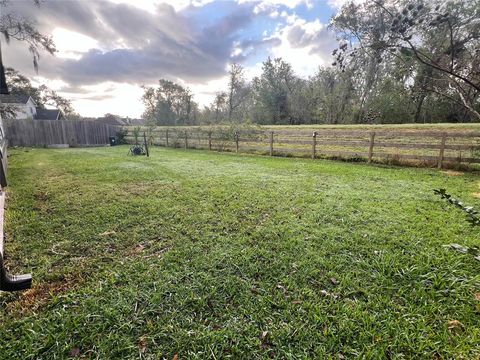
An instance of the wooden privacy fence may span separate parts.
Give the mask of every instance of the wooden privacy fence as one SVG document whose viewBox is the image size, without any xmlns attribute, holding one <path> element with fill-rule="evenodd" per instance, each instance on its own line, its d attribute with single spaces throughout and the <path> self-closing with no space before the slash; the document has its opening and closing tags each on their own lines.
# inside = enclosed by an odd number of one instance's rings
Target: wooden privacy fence
<svg viewBox="0 0 480 360">
<path fill-rule="evenodd" d="M 286 156 L 321 158 L 340 158 L 350 160 L 364 160 L 369 162 L 410 163 L 414 162 L 423 165 L 443 167 L 446 163 L 465 164 L 480 163 L 480 131 L 472 130 L 459 131 L 403 130 L 382 130 L 320 129 L 315 131 L 301 129 L 283 130 L 258 130 L 232 131 L 225 128 L 177 127 L 179 128 L 144 127 L 139 129 L 142 135 L 145 131 L 151 144 L 163 146 L 242 152 L 254 152 L 264 154 Z M 134 143 L 134 127 L 124 127 L 127 131 L 127 141 Z"/>
<path fill-rule="evenodd" d="M 4 121 L 4 128 L 6 137 L 10 146 L 41 146 L 66 145 L 74 147 L 107 145 L 109 142 L 108 136 L 115 136 L 115 130 L 109 125 L 92 121 L 48 120 L 36 120 L 27 119 L 23 120 L 8 120 Z"/>
</svg>

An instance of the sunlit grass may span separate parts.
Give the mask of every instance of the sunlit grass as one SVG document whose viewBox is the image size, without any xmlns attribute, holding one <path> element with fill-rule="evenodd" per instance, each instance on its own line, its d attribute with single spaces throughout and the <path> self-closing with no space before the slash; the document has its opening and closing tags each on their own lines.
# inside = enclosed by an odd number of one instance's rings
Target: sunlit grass
<svg viewBox="0 0 480 360">
<path fill-rule="evenodd" d="M 147 358 L 187 359 L 260 358 L 480 358 L 480 344 L 480 263 L 468 254 L 462 254 L 443 246 L 454 242 L 469 247 L 479 246 L 480 232 L 465 221 L 463 214 L 437 198 L 431 189 L 443 187 L 468 204 L 479 207 L 480 177 L 475 173 L 445 173 L 434 170 L 390 167 L 319 160 L 278 158 L 178 149 L 152 148 L 150 158 L 127 156 L 128 147 L 71 149 L 60 150 L 22 149 L 11 150 L 7 212 L 8 264 L 13 271 L 33 271 L 35 288 L 22 294 L 1 294 L 0 359 L 64 358 L 71 356 L 106 359 Z"/>
</svg>

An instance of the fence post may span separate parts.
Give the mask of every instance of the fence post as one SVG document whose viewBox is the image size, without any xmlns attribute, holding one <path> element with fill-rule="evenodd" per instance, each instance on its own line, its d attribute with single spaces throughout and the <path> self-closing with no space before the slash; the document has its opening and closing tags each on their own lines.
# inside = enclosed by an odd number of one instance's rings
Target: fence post
<svg viewBox="0 0 480 360">
<path fill-rule="evenodd" d="M 85 145 L 89 145 L 89 135 L 87 131 L 87 126 L 85 122 L 82 122 L 83 130 L 85 138 Z M 50 130 L 51 132 L 51 129 Z"/>
<path fill-rule="evenodd" d="M 144 132 L 143 131 L 144 144 L 147 158 L 148 156 L 149 158 L 149 150 L 147 141 L 146 137 L 146 133 Z"/>
<path fill-rule="evenodd" d="M 188 147 L 188 141 L 187 130 L 185 130 L 185 149 L 189 148 Z"/>
<path fill-rule="evenodd" d="M 166 129 L 166 147 L 168 147 L 168 129 Z"/>
<path fill-rule="evenodd" d="M 62 143 L 64 144 L 68 144 L 68 142 L 66 134 L 65 124 L 64 120 L 59 120 L 61 121 L 62 137 Z"/>
<path fill-rule="evenodd" d="M 212 133 L 210 130 L 208 133 L 208 142 L 209 150 L 212 150 Z"/>
<path fill-rule="evenodd" d="M 314 131 L 312 137 L 312 159 L 315 159 L 316 157 L 316 143 L 317 133 L 318 132 Z"/>
<path fill-rule="evenodd" d="M 234 137 L 235 137 L 236 153 L 240 152 L 239 151 L 239 134 L 236 132 L 235 131 Z"/>
<path fill-rule="evenodd" d="M 371 163 L 372 161 L 373 156 L 374 142 L 375 136 L 375 132 L 371 132 L 370 135 L 370 142 L 368 156 L 368 163 Z"/>
<path fill-rule="evenodd" d="M 270 133 L 270 156 L 273 156 L 273 145 L 274 137 L 274 133 L 272 130 Z"/>
<path fill-rule="evenodd" d="M 440 170 L 443 166 L 444 154 L 446 139 L 446 133 L 443 133 L 442 135 L 440 149 L 438 163 L 438 167 Z"/>
</svg>

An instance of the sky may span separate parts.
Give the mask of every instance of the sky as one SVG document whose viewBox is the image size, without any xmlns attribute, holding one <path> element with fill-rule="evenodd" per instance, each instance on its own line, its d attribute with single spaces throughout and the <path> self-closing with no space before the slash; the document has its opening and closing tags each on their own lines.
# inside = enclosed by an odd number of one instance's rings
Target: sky
<svg viewBox="0 0 480 360">
<path fill-rule="evenodd" d="M 83 116 L 96 117 L 109 113 L 135 118 L 142 117 L 142 86 L 156 86 L 161 78 L 174 81 L 190 88 L 200 106 L 209 105 L 218 91 L 226 89 L 229 64 L 236 62 L 244 66 L 247 79 L 260 75 L 263 61 L 268 57 L 281 57 L 291 64 L 296 74 L 303 77 L 313 75 L 319 66 L 330 66 L 331 53 L 336 46 L 335 35 L 327 28 L 329 20 L 342 5 L 345 0 L 221 0 L 171 0 L 167 1 L 145 0 L 45 0 L 38 9 L 31 0 L 10 0 L 9 6 L 2 10 L 15 13 L 33 21 L 41 32 L 52 36 L 58 50 L 54 57 L 46 53 L 41 54 L 38 75 L 34 70 L 26 44 L 12 40 L 9 45 L 2 44 L 3 65 L 15 68 L 38 84 L 44 83 L 72 102 L 76 111 Z"/>
</svg>

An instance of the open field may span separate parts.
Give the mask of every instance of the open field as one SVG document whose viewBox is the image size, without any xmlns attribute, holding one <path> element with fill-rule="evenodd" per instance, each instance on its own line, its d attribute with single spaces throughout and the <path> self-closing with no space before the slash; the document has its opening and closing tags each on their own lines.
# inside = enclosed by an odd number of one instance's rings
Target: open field
<svg viewBox="0 0 480 360">
<path fill-rule="evenodd" d="M 132 126 L 122 127 L 127 134 L 126 141 L 135 144 L 144 133 L 150 143 L 163 146 L 217 150 L 279 156 L 326 158 L 341 159 L 351 161 L 366 161 L 387 164 L 460 169 L 480 169 L 480 124 L 403 124 L 401 125 L 315 125 L 281 126 L 234 125 L 210 126 L 163 127 L 151 126 L 138 127 Z"/>
<path fill-rule="evenodd" d="M 432 189 L 441 187 L 475 207 L 480 208 L 480 176 L 473 172 L 467 173 L 303 159 L 280 158 L 153 147 L 150 158 L 126 156 L 128 147 L 79 149 L 12 149 L 9 161 L 10 183 L 6 213 L 7 263 L 12 271 L 33 271 L 34 289 L 18 294 L 1 293 L 0 359 L 40 359 L 77 357 L 107 359 L 145 359 L 306 358 L 480 359 L 480 261 L 444 246 L 455 242 L 468 247 L 479 246 L 480 233 L 466 222 L 464 214 L 433 195 Z"/>
<path fill-rule="evenodd" d="M 391 131 L 400 130 L 440 130 L 438 131 L 450 130 L 461 131 L 480 130 L 480 123 L 435 123 L 419 124 L 409 123 L 407 124 L 381 124 L 377 125 L 373 124 L 372 125 L 368 124 L 336 125 L 269 125 L 264 127 L 274 130 L 303 129 L 309 129 L 313 130 L 318 129 L 345 129 L 372 130 L 370 129 L 379 130 L 393 130 Z"/>
</svg>

